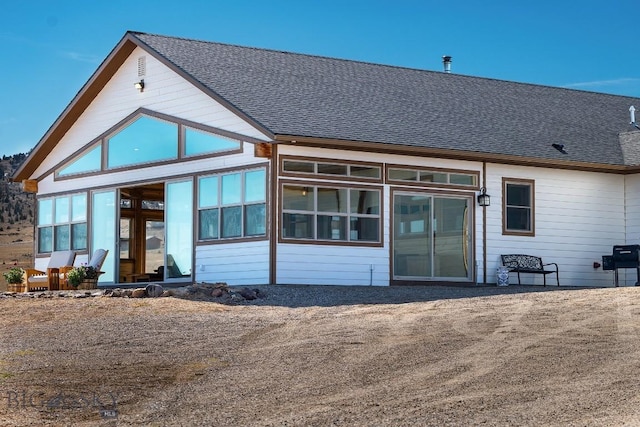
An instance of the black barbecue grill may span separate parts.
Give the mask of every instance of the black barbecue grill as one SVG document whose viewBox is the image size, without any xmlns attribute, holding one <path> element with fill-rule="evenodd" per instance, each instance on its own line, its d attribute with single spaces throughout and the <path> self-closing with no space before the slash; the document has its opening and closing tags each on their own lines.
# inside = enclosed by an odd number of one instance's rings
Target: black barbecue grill
<svg viewBox="0 0 640 427">
<path fill-rule="evenodd" d="M 623 268 L 623 269 L 634 268 L 637 274 L 636 287 L 640 281 L 640 245 L 615 245 L 613 248 L 613 252 L 611 256 L 602 256 L 604 270 L 614 270 L 615 273 L 614 278 L 616 288 L 618 285 L 618 269 Z"/>
</svg>

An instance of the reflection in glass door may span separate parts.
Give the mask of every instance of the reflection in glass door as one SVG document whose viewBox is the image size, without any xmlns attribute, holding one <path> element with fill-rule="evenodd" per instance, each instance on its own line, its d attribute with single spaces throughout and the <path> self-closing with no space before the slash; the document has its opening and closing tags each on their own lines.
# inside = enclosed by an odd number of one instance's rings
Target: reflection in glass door
<svg viewBox="0 0 640 427">
<path fill-rule="evenodd" d="M 394 277 L 432 277 L 431 251 L 432 247 L 431 234 L 431 197 L 422 195 L 407 195 L 397 194 L 394 198 Z"/>
<path fill-rule="evenodd" d="M 163 270 L 161 268 L 164 264 L 164 248 L 165 232 L 164 221 L 146 220 L 145 223 L 145 272 L 159 272 Z"/>
<path fill-rule="evenodd" d="M 104 249 L 109 251 L 101 269 L 105 273 L 100 275 L 99 283 L 112 283 L 115 281 L 116 267 L 115 260 L 117 255 L 116 248 L 116 220 L 117 216 L 116 191 L 112 190 L 107 191 L 95 192 L 92 195 L 92 213 L 91 244 L 90 249 L 92 253 L 99 249 Z"/>
<path fill-rule="evenodd" d="M 472 198 L 455 196 L 440 196 L 418 193 L 396 193 L 394 197 L 393 252 L 393 277 L 397 280 L 452 280 L 465 281 L 473 279 L 469 265 L 473 265 L 470 258 L 471 252 L 469 242 L 470 234 L 469 207 Z"/>
<path fill-rule="evenodd" d="M 191 279 L 192 275 L 193 251 L 193 180 L 167 183 L 165 193 L 165 262 L 164 272 L 166 280 L 185 279 Z"/>
</svg>

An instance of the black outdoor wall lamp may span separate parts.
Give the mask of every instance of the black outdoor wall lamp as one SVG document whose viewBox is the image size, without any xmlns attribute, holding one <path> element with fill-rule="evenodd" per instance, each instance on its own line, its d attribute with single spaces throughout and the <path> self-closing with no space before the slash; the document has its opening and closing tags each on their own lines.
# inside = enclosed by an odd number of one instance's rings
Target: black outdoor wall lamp
<svg viewBox="0 0 640 427">
<path fill-rule="evenodd" d="M 134 83 L 134 87 L 140 91 L 138 92 L 143 92 L 145 86 L 144 79 L 142 79 L 138 82 L 136 82 Z"/>
<path fill-rule="evenodd" d="M 490 206 L 490 196 L 486 193 L 486 189 L 487 188 L 483 187 L 480 189 L 480 193 L 477 197 L 477 201 L 479 206 L 485 207 Z"/>
</svg>

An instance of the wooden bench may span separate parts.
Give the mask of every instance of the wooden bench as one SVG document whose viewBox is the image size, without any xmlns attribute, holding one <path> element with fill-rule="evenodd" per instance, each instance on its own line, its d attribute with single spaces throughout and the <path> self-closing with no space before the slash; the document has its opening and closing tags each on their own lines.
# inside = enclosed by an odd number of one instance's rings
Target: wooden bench
<svg viewBox="0 0 640 427">
<path fill-rule="evenodd" d="M 505 255 L 501 255 L 503 266 L 507 267 L 510 271 L 516 272 L 518 276 L 518 283 L 520 286 L 520 273 L 542 274 L 544 286 L 546 286 L 546 275 L 554 273 L 556 274 L 557 285 L 559 286 L 558 267 L 557 263 L 551 263 L 543 264 L 541 257 L 519 254 L 509 254 Z M 555 269 L 545 269 L 546 266 L 555 266 Z"/>
</svg>

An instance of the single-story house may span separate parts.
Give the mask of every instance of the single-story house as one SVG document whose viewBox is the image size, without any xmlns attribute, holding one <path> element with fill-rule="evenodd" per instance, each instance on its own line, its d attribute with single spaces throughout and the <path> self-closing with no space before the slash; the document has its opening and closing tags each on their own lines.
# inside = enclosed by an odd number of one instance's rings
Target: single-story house
<svg viewBox="0 0 640 427">
<path fill-rule="evenodd" d="M 559 265 L 562 286 L 611 286 L 613 274 L 597 266 L 614 245 L 640 243 L 640 132 L 630 120 L 630 107 L 640 105 L 640 99 L 628 97 L 467 76 L 133 32 L 128 31 L 53 124 L 12 178 L 37 197 L 35 265 L 45 267 L 52 251 L 73 249 L 80 264 L 97 248 L 109 249 L 101 285 L 118 284 L 125 273 L 143 276 L 153 273 L 166 284 L 196 281 L 223 281 L 232 285 L 283 284 L 389 285 L 451 283 L 495 283 L 501 254 L 526 253 Z M 634 285 L 635 271 L 621 271 L 621 285 Z M 542 284 L 542 275 L 523 277 L 527 284 Z M 478 205 L 479 194 L 490 195 L 489 206 Z M 150 236 L 163 240 L 163 246 L 149 246 Z"/>
</svg>

